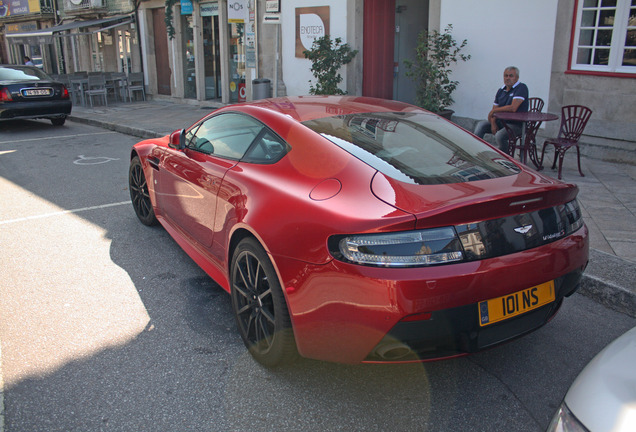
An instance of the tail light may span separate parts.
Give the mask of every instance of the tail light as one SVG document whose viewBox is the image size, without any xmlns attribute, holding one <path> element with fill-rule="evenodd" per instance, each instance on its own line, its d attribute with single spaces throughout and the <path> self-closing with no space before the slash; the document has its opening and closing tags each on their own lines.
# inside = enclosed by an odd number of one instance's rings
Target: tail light
<svg viewBox="0 0 636 432">
<path fill-rule="evenodd" d="M 70 96 L 69 95 L 68 89 L 64 86 L 63 85 L 62 90 L 63 88 L 61 98 L 64 99 L 69 99 Z"/>
<path fill-rule="evenodd" d="M 336 244 L 333 240 L 331 253 L 337 258 L 357 264 L 387 267 L 402 267 L 431 265 L 462 261 L 464 257 L 461 243 L 453 226 L 432 229 L 378 234 L 365 234 L 346 236 L 339 239 Z"/>
<path fill-rule="evenodd" d="M 10 102 L 13 100 L 10 92 L 7 88 L 3 88 L 0 92 L 0 101 L 3 102 Z"/>
</svg>

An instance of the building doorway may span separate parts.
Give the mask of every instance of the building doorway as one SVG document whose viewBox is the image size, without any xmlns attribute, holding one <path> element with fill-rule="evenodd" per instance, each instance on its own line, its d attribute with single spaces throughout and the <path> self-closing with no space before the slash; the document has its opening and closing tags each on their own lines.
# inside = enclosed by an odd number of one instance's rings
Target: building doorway
<svg viewBox="0 0 636 432">
<path fill-rule="evenodd" d="M 424 1 L 420 0 L 396 0 L 395 19 L 394 56 L 395 70 L 393 80 L 393 95 L 394 99 L 404 102 L 411 103 L 415 102 L 416 85 L 412 79 L 406 76 L 406 68 L 403 61 L 407 59 L 413 60 L 416 55 L 416 50 L 418 35 L 422 30 L 427 29 L 428 25 L 428 0 Z"/>
<path fill-rule="evenodd" d="M 213 16 L 202 16 L 203 30 L 204 63 L 205 85 L 205 99 L 216 99 L 221 97 L 221 92 L 220 55 L 219 32 L 219 22 L 218 15 Z"/>
<path fill-rule="evenodd" d="M 165 8 L 156 8 L 152 10 L 152 15 L 154 35 L 155 62 L 157 77 L 157 94 L 171 96 L 171 73 L 167 37 L 167 29 L 165 21 Z"/>
<path fill-rule="evenodd" d="M 414 103 L 415 86 L 411 79 L 405 76 L 404 59 L 414 59 L 417 40 L 417 34 L 428 27 L 428 16 L 429 0 L 365 0 L 364 4 L 363 79 L 363 95 L 367 96 L 398 100 L 410 103 Z"/>
</svg>

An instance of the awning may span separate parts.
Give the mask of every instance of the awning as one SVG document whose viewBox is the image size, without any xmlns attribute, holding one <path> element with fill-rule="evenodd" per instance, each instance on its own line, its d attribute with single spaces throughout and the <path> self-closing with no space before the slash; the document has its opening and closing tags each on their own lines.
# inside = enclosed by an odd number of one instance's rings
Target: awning
<svg viewBox="0 0 636 432">
<path fill-rule="evenodd" d="M 11 42 L 18 44 L 43 44 L 52 43 L 53 37 L 88 35 L 130 23 L 134 20 L 132 15 L 120 15 L 101 19 L 81 21 L 76 21 L 43 29 L 26 32 L 4 34 L 8 38 L 12 38 Z M 86 31 L 72 33 L 64 33 L 74 29 L 90 29 Z"/>
</svg>

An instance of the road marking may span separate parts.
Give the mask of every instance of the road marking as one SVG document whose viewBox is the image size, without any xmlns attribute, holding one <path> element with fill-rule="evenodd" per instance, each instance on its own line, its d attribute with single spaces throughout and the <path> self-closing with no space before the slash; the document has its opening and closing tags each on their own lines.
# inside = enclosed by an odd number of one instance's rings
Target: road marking
<svg viewBox="0 0 636 432">
<path fill-rule="evenodd" d="M 4 398 L 4 386 L 2 366 L 2 360 L 1 343 L 0 346 L 0 432 L 4 432 L 5 407 Z"/>
<path fill-rule="evenodd" d="M 78 134 L 63 136 L 55 137 L 58 138 L 72 138 L 90 136 L 96 135 L 111 134 L 118 133 L 114 131 L 106 131 L 104 132 L 90 133 L 82 134 Z M 41 141 L 48 138 L 44 137 L 34 138 L 19 140 L 4 141 L 0 141 L 0 144 L 19 143 L 24 142 L 37 141 Z"/>
<path fill-rule="evenodd" d="M 101 205 L 70 210 L 66 210 L 62 211 L 43 214 L 8 220 L 0 221 L 0 225 L 23 222 L 38 219 L 68 214 L 100 209 L 118 206 L 125 205 L 131 205 L 131 201 L 125 201 L 121 202 Z"/>
<path fill-rule="evenodd" d="M 75 160 L 73 163 L 77 165 L 90 165 L 101 164 L 116 160 L 120 160 L 118 158 L 100 157 L 87 157 L 83 155 L 79 155 L 78 158 L 80 159 Z"/>
</svg>

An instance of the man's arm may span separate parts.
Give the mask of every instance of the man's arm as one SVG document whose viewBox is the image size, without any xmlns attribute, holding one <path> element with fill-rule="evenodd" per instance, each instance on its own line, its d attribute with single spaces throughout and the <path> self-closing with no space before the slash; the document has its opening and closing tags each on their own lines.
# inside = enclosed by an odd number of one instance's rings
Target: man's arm
<svg viewBox="0 0 636 432">
<path fill-rule="evenodd" d="M 488 115 L 488 121 L 490 122 L 492 134 L 495 134 L 498 130 L 496 123 L 496 119 L 493 114 L 500 112 L 516 112 L 521 104 L 523 103 L 524 99 L 520 98 L 515 98 L 510 105 L 498 106 L 494 105 L 492 109 Z"/>
<path fill-rule="evenodd" d="M 500 106 L 496 106 L 492 108 L 490 115 L 489 113 L 489 117 L 493 114 L 497 112 L 516 112 L 525 99 L 521 98 L 515 98 L 510 105 Z"/>
</svg>

